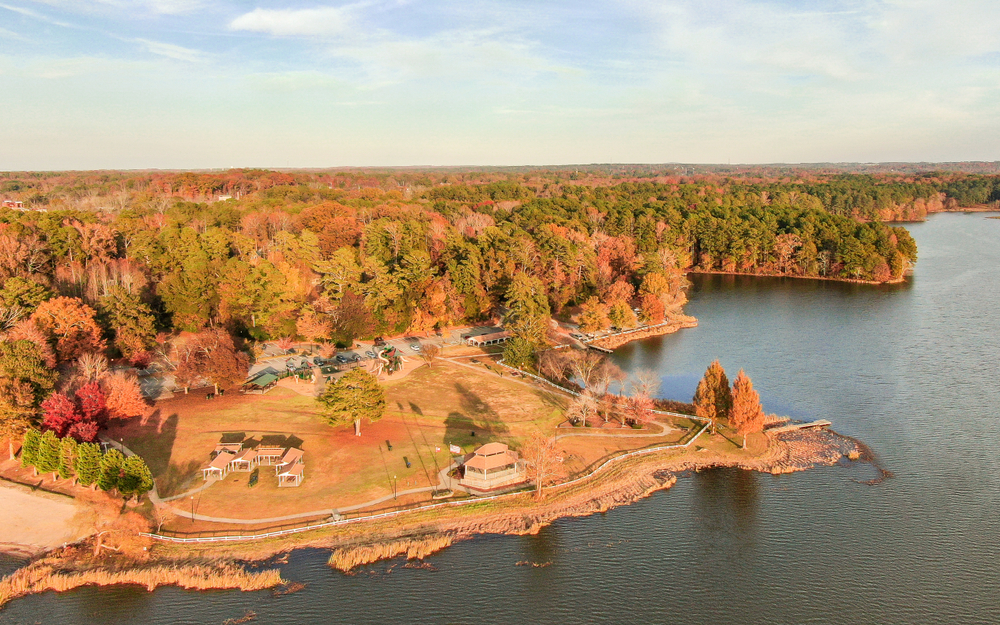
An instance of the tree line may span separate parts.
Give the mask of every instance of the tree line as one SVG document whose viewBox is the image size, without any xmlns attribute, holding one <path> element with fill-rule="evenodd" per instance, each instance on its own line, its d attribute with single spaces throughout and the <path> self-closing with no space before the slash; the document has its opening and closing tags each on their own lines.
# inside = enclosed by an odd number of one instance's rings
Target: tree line
<svg viewBox="0 0 1000 625">
<path fill-rule="evenodd" d="M 136 380 L 87 377 L 93 359 L 142 368 L 157 359 L 168 363 L 183 388 L 204 380 L 219 390 L 240 383 L 260 342 L 298 339 L 349 346 L 357 337 L 427 332 L 456 324 L 499 321 L 515 335 L 506 348 L 511 364 L 533 362 L 545 344 L 551 316 L 574 314 L 587 330 L 661 322 L 682 315 L 686 271 L 721 271 L 882 281 L 897 279 L 917 260 L 916 245 L 905 229 L 888 225 L 865 207 L 928 199 L 956 180 L 808 174 L 769 180 L 713 175 L 687 177 L 671 174 L 625 179 L 605 171 L 329 172 L 307 173 L 236 170 L 218 173 L 166 172 L 142 173 L 102 172 L 0 175 L 0 190 L 29 199 L 36 211 L 0 210 L 0 428 L 17 436 L 31 423 L 83 441 L 93 440 L 105 417 L 96 393 L 111 407 L 114 395 L 138 393 Z"/>
<path fill-rule="evenodd" d="M 126 456 L 119 450 L 112 448 L 103 453 L 100 444 L 87 442 L 79 443 L 72 436 L 58 437 L 52 429 L 41 434 L 37 429 L 27 429 L 24 434 L 21 449 L 21 466 L 32 467 L 36 472 L 52 474 L 52 479 L 74 479 L 76 483 L 105 491 L 116 491 L 123 497 L 137 497 L 151 490 L 153 486 L 152 474 L 142 457 L 134 455 Z"/>
</svg>

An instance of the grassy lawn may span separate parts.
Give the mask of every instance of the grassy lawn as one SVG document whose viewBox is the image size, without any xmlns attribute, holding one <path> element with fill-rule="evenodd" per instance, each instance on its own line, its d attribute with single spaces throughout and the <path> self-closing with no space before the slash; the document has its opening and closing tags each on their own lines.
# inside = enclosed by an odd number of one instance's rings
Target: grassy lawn
<svg viewBox="0 0 1000 625">
<path fill-rule="evenodd" d="M 450 464 L 449 442 L 468 451 L 494 439 L 514 445 L 535 430 L 550 432 L 563 418 L 564 399 L 498 376 L 441 363 L 432 368 L 424 367 L 386 385 L 388 404 L 385 417 L 374 424 L 362 423 L 362 437 L 354 436 L 353 427 L 330 428 L 322 418 L 313 399 L 279 387 L 264 395 L 229 395 L 209 401 L 200 393 L 160 402 L 145 419 L 113 424 L 107 433 L 147 459 L 162 497 L 176 495 L 202 484 L 200 470 L 208 461 L 222 432 L 240 432 L 259 440 L 262 435 L 286 435 L 305 452 L 305 479 L 299 488 L 278 488 L 272 467 L 261 467 L 259 483 L 251 489 L 247 486 L 249 474 L 235 473 L 190 499 L 174 505 L 213 517 L 258 518 L 349 506 L 393 493 L 393 480 L 398 490 L 437 485 L 439 471 Z"/>
<path fill-rule="evenodd" d="M 201 472 L 222 433 L 240 432 L 259 441 L 262 436 L 281 435 L 305 452 L 305 479 L 299 488 L 278 488 L 273 467 L 261 466 L 258 485 L 248 488 L 248 473 L 234 473 L 190 499 L 174 502 L 176 507 L 215 517 L 248 519 L 270 517 L 347 507 L 392 494 L 394 481 L 397 490 L 438 485 L 438 473 L 452 462 L 449 444 L 459 445 L 466 453 L 492 440 L 508 443 L 516 450 L 529 435 L 539 431 L 551 435 L 565 418 L 566 398 L 482 367 L 467 367 L 440 361 L 432 368 L 422 367 L 397 380 L 386 382 L 387 408 L 385 416 L 375 424 L 362 423 L 362 437 L 354 437 L 353 426 L 333 428 L 322 419 L 315 400 L 279 386 L 266 395 L 229 395 L 208 401 L 202 393 L 161 401 L 146 418 L 113 424 L 107 433 L 144 457 L 153 472 L 161 497 L 176 495 L 202 485 Z M 569 436 L 558 440 L 557 453 L 562 457 L 561 472 L 567 477 L 579 474 L 604 457 L 625 450 L 678 442 L 687 435 L 689 423 L 682 421 L 670 424 L 680 428 L 658 437 Z M 717 445 L 733 445 L 720 436 Z M 634 434 L 635 430 L 623 429 L 620 434 Z M 426 498 L 425 494 L 408 497 Z"/>
</svg>

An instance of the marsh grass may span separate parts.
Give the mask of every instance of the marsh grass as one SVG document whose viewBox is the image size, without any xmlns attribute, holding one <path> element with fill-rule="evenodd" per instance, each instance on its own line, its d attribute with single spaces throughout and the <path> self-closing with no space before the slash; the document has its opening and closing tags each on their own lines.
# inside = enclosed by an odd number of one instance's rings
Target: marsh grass
<svg viewBox="0 0 1000 625">
<path fill-rule="evenodd" d="M 89 585 L 107 586 L 128 584 L 142 586 L 151 591 L 160 586 L 173 585 L 196 590 L 220 589 L 261 590 L 278 586 L 284 583 L 278 570 L 273 569 L 251 572 L 231 563 L 209 564 L 139 564 L 133 567 L 108 568 L 101 566 L 87 566 L 73 569 L 73 564 L 57 558 L 46 558 L 34 562 L 0 580 L 0 607 L 14 599 L 28 595 L 52 590 L 62 592 Z"/>
</svg>

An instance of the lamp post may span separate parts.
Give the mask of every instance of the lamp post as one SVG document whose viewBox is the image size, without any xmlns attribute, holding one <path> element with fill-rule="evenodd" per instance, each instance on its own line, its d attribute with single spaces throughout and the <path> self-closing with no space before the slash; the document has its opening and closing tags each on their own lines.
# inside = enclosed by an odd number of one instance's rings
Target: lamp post
<svg viewBox="0 0 1000 625">
<path fill-rule="evenodd" d="M 191 523 L 193 524 L 195 520 L 194 515 L 194 498 L 193 494 L 190 498 L 191 504 Z"/>
<path fill-rule="evenodd" d="M 397 476 L 395 474 L 393 477 L 393 491 L 394 501 L 397 497 L 397 488 L 396 484 L 397 480 Z"/>
</svg>

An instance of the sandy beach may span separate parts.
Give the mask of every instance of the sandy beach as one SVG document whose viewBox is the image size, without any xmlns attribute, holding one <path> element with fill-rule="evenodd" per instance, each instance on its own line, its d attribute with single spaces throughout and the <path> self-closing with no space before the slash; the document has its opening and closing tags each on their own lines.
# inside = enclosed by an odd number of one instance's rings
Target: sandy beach
<svg viewBox="0 0 1000 625">
<path fill-rule="evenodd" d="M 0 526 L 0 551 L 22 555 L 33 555 L 78 539 L 80 534 L 74 529 L 72 521 L 77 509 L 71 497 L 39 491 L 33 491 L 27 487 L 7 481 L 0 481 L 0 510 L 4 510 L 4 519 Z"/>
</svg>

